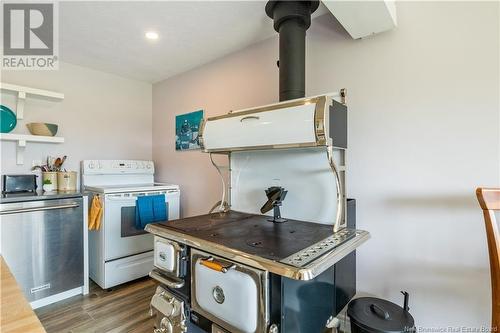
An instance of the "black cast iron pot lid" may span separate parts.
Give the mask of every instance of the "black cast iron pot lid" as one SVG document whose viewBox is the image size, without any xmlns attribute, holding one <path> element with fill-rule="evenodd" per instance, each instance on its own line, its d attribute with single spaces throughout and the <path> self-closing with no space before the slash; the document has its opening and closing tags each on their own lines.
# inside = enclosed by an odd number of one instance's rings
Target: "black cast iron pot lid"
<svg viewBox="0 0 500 333">
<path fill-rule="evenodd" d="M 377 298 L 369 297 L 364 297 L 353 300 L 349 304 L 347 314 L 353 324 L 364 330 L 371 332 L 387 333 L 400 332 L 414 332 L 414 320 L 410 313 L 398 305 L 389 301 Z"/>
</svg>

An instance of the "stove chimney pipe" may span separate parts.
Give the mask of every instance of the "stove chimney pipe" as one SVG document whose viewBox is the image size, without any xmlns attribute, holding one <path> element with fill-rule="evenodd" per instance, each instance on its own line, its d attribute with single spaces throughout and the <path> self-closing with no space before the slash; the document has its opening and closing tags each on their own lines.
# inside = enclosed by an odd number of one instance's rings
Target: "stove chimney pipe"
<svg viewBox="0 0 500 333">
<path fill-rule="evenodd" d="M 274 20 L 274 28 L 279 34 L 279 100 L 282 101 L 305 97 L 305 42 L 306 30 L 310 27 L 311 21 L 311 14 L 319 7 L 319 1 L 303 1 L 271 0 L 266 3 L 265 10 L 267 15 Z"/>
</svg>

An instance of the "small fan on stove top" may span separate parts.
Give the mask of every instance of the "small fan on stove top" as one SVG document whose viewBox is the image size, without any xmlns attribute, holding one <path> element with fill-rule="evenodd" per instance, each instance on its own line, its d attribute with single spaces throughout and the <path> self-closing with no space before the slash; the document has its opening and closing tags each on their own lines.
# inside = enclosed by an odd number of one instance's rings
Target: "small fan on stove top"
<svg viewBox="0 0 500 333">
<path fill-rule="evenodd" d="M 268 188 L 265 192 L 267 197 L 268 197 L 268 201 L 264 204 L 260 210 L 263 214 L 273 209 L 274 209 L 273 219 L 267 220 L 275 223 L 279 223 L 286 222 L 286 219 L 281 218 L 280 208 L 279 208 L 282 204 L 282 202 L 285 198 L 288 191 L 287 191 L 282 187 L 277 186 L 273 186 Z"/>
</svg>

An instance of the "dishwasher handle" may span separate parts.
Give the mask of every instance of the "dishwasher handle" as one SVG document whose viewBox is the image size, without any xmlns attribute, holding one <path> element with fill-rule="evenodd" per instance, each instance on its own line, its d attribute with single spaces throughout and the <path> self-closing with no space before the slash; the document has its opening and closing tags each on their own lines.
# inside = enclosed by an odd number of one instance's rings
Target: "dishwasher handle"
<svg viewBox="0 0 500 333">
<path fill-rule="evenodd" d="M 0 215 L 17 214 L 21 213 L 34 212 L 40 211 L 55 210 L 62 209 L 75 208 L 79 207 L 79 203 L 73 203 L 69 204 L 55 205 L 48 206 L 34 207 L 24 208 L 14 209 L 4 210 L 0 211 Z"/>
</svg>

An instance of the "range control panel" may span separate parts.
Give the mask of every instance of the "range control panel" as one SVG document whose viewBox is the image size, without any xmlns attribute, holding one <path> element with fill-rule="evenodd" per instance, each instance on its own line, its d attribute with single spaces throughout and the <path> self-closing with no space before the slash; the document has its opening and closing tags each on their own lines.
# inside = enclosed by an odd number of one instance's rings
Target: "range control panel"
<svg viewBox="0 0 500 333">
<path fill-rule="evenodd" d="M 280 262 L 291 265 L 297 267 L 303 267 L 312 261 L 333 250 L 352 238 L 356 237 L 356 230 L 352 229 L 343 229 L 332 235 L 328 237 L 322 241 L 315 244 L 282 260 Z"/>
<path fill-rule="evenodd" d="M 83 174 L 154 174 L 154 165 L 153 161 L 133 160 L 83 160 L 82 163 L 82 170 Z"/>
</svg>

